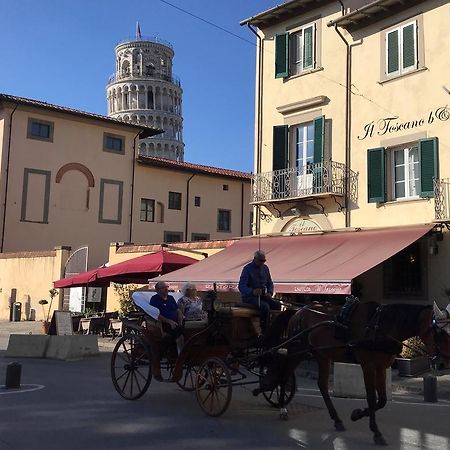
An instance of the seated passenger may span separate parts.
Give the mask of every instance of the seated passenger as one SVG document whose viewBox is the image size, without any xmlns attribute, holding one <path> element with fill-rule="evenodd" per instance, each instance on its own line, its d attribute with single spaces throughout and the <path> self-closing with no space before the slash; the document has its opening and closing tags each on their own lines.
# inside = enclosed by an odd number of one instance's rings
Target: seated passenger
<svg viewBox="0 0 450 450">
<path fill-rule="evenodd" d="M 239 281 L 239 290 L 241 294 L 243 302 L 257 307 L 260 311 L 260 320 L 262 332 L 265 333 L 269 320 L 270 310 L 281 310 L 281 304 L 272 298 L 274 288 L 269 269 L 266 264 L 266 256 L 264 251 L 259 250 L 254 253 L 253 261 L 244 266 Z"/>
<path fill-rule="evenodd" d="M 187 283 L 183 286 L 182 291 L 183 297 L 179 300 L 178 305 L 181 311 L 184 316 L 186 321 L 202 321 L 206 320 L 207 316 L 206 312 L 202 310 L 202 301 L 197 295 L 197 291 L 195 285 L 191 283 Z"/>
<path fill-rule="evenodd" d="M 158 319 L 162 325 L 162 329 L 176 340 L 178 353 L 180 353 L 184 343 L 183 332 L 183 323 L 184 317 L 175 300 L 172 296 L 168 294 L 169 286 L 167 283 L 161 281 L 156 283 L 155 288 L 157 294 L 151 297 L 150 301 L 150 305 L 159 309 L 160 313 Z"/>
</svg>

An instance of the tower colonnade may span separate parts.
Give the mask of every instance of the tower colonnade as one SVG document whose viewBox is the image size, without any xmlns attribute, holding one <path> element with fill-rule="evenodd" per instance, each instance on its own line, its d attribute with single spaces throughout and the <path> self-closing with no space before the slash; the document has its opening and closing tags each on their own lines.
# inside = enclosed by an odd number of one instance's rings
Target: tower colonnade
<svg viewBox="0 0 450 450">
<path fill-rule="evenodd" d="M 174 54 L 171 45 L 156 38 L 146 38 L 138 38 L 119 44 L 116 48 L 116 73 L 111 76 L 107 86 L 107 101 L 108 115 L 122 121 L 145 125 L 164 130 L 163 134 L 153 137 L 140 140 L 139 145 L 139 154 L 147 156 L 153 156 L 184 161 L 184 155 L 182 105 L 182 90 L 180 80 L 172 74 L 172 61 Z"/>
</svg>

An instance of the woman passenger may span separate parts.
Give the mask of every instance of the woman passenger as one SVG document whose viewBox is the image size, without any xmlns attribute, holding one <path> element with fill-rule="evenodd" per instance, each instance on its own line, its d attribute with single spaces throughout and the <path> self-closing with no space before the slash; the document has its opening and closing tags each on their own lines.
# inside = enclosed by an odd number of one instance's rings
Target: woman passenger
<svg viewBox="0 0 450 450">
<path fill-rule="evenodd" d="M 183 297 L 179 300 L 178 305 L 181 311 L 184 316 L 186 321 L 193 321 L 206 320 L 207 316 L 206 312 L 202 310 L 202 300 L 198 297 L 196 287 L 193 283 L 187 283 L 183 286 L 182 291 Z"/>
</svg>

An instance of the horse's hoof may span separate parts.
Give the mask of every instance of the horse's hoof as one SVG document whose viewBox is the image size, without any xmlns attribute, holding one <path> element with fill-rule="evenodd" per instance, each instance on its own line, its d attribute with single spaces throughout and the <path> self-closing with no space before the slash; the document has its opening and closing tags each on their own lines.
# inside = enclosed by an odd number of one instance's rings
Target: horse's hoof
<svg viewBox="0 0 450 450">
<path fill-rule="evenodd" d="M 286 408 L 281 408 L 280 413 L 280 419 L 286 421 L 288 420 L 288 412 Z"/>
<path fill-rule="evenodd" d="M 346 431 L 346 429 L 342 422 L 335 422 L 335 427 L 336 431 Z"/>
<path fill-rule="evenodd" d="M 360 409 L 356 409 L 352 411 L 351 415 L 351 419 L 352 421 L 356 421 L 362 418 L 363 416 L 363 411 Z"/>
<path fill-rule="evenodd" d="M 378 435 L 380 436 L 374 436 L 374 443 L 377 445 L 383 446 L 387 446 L 388 445 L 387 442 L 382 435 Z"/>
</svg>

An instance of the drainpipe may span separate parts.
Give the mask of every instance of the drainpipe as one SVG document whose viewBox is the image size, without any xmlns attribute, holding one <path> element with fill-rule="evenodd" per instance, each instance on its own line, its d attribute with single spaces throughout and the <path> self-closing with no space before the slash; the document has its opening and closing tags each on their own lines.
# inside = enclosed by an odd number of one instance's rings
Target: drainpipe
<svg viewBox="0 0 450 450">
<path fill-rule="evenodd" d="M 9 128 L 8 143 L 6 163 L 5 184 L 4 205 L 2 225 L 2 235 L 0 249 L 0 253 L 3 253 L 4 249 L 5 230 L 7 213 L 7 208 L 8 186 L 9 175 L 10 157 L 11 144 L 12 134 L 12 128 L 13 116 L 18 106 L 17 102 L 10 115 L 9 120 Z"/>
<path fill-rule="evenodd" d="M 185 228 L 185 240 L 188 241 L 188 233 L 189 213 L 189 201 L 190 185 L 190 181 L 195 177 L 196 173 L 193 173 L 189 178 L 187 181 L 186 188 L 186 209 Z"/>
<path fill-rule="evenodd" d="M 349 207 L 350 179 L 351 153 L 351 61 L 351 47 L 338 28 L 336 23 L 334 28 L 339 37 L 340 37 L 346 46 L 346 94 L 345 127 L 346 131 L 345 136 L 345 164 L 346 168 L 345 187 L 345 205 L 344 203 L 345 211 L 345 227 L 351 227 L 351 216 Z M 345 11 L 342 2 L 338 0 L 341 4 L 343 15 Z"/>
<path fill-rule="evenodd" d="M 263 82 L 263 54 L 264 56 L 263 47 L 263 40 L 254 28 L 248 23 L 246 24 L 249 29 L 256 37 L 259 42 L 258 75 L 257 110 L 256 109 L 257 120 L 256 153 L 256 164 L 257 176 L 261 171 L 262 130 L 262 110 L 263 92 L 262 88 Z M 260 207 L 256 207 L 256 229 L 255 231 L 256 235 L 260 235 L 261 221 L 261 214 Z"/>
<path fill-rule="evenodd" d="M 135 169 L 136 159 L 136 141 L 142 130 L 140 131 L 135 136 L 133 142 L 133 149 L 132 168 L 132 172 L 131 193 L 130 216 L 129 237 L 128 242 L 131 243 L 133 242 L 132 238 L 133 220 L 134 197 L 135 174 Z"/>
<path fill-rule="evenodd" d="M 241 230 L 240 233 L 241 237 L 244 236 L 244 183 L 241 183 L 241 228 L 240 226 Z"/>
</svg>

